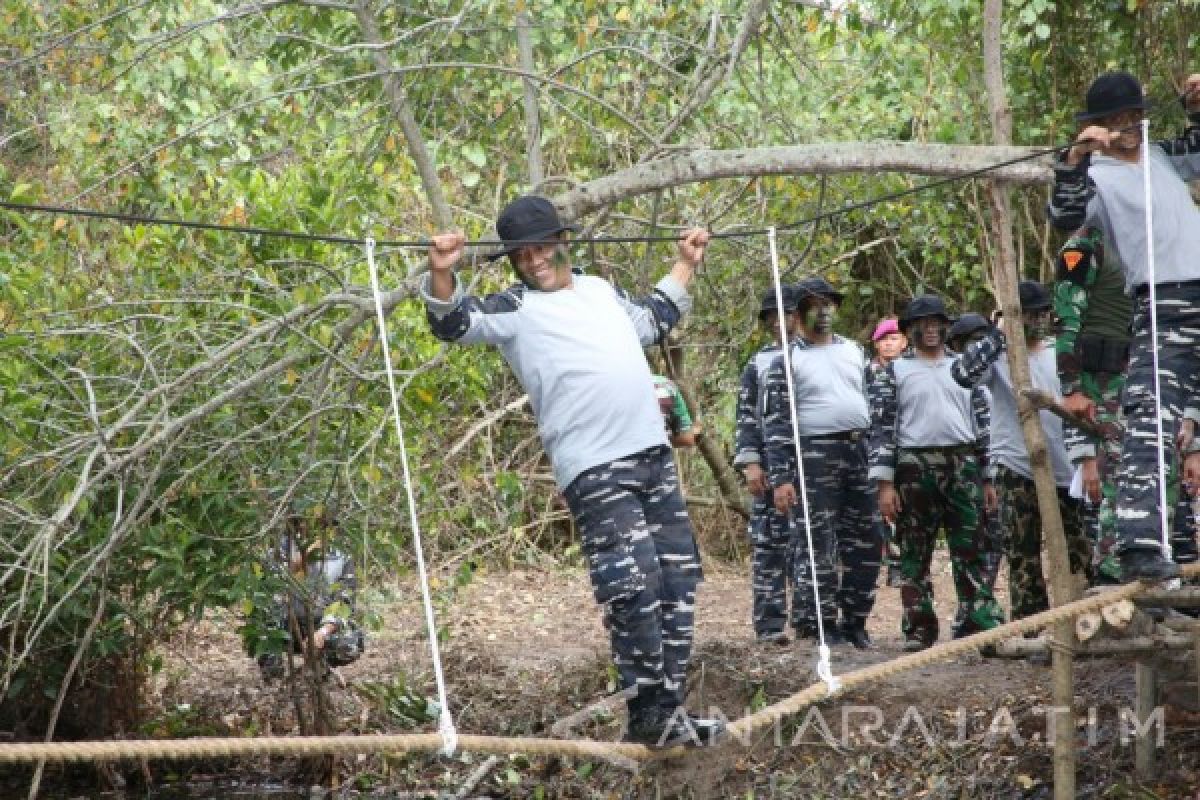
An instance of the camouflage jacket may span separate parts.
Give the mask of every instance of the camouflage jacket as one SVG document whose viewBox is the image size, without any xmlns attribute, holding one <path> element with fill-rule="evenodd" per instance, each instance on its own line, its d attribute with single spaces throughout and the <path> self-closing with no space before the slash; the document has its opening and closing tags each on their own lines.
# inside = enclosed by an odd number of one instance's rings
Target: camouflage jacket
<svg viewBox="0 0 1200 800">
<path fill-rule="evenodd" d="M 752 463 L 760 464 L 765 471 L 768 462 L 764 438 L 763 419 L 765 400 L 766 376 L 771 365 L 782 353 L 779 343 L 772 342 L 759 350 L 747 363 L 742 371 L 735 415 L 735 450 L 734 465 L 740 468 Z"/>
</svg>

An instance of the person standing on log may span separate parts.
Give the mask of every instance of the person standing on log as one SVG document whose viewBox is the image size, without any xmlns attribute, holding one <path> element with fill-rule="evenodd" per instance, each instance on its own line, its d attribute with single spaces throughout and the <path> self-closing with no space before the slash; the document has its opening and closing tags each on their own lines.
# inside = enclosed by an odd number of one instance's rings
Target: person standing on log
<svg viewBox="0 0 1200 800">
<path fill-rule="evenodd" d="M 1128 72 L 1109 72 L 1094 79 L 1087 92 L 1085 110 L 1075 116 L 1083 129 L 1055 166 L 1055 187 L 1047 210 L 1052 224 L 1068 233 L 1085 226 L 1098 228 L 1114 251 L 1124 273 L 1125 291 L 1136 298 L 1131 358 L 1123 402 L 1126 423 L 1117 488 L 1117 547 L 1122 580 L 1162 581 L 1178 576 L 1178 567 L 1163 552 L 1158 483 L 1158 407 L 1163 412 L 1163 454 L 1170 468 L 1175 468 L 1176 452 L 1171 446 L 1185 413 L 1195 418 L 1200 412 L 1184 408 L 1200 377 L 1200 216 L 1186 183 L 1200 178 L 1200 72 L 1186 79 L 1182 99 L 1191 124 L 1180 137 L 1151 144 L 1148 164 L 1143 163 L 1142 123 L 1147 105 L 1140 82 Z M 1149 168 L 1153 213 L 1153 246 L 1158 342 L 1151 341 L 1149 293 L 1150 267 L 1146 225 L 1144 172 Z M 1154 362 L 1156 350 L 1161 394 L 1156 404 Z"/>
</svg>

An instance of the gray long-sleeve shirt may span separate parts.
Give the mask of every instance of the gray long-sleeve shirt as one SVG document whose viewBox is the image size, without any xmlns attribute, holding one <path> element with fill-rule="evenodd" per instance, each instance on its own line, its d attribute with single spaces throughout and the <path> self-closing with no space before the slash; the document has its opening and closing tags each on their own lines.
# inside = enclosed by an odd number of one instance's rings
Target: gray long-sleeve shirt
<svg viewBox="0 0 1200 800">
<path fill-rule="evenodd" d="M 1056 165 L 1056 185 L 1048 210 L 1052 222 L 1062 230 L 1074 230 L 1085 225 L 1099 227 L 1115 248 L 1125 275 L 1126 292 L 1148 282 L 1148 252 L 1145 223 L 1145 200 L 1143 164 L 1126 162 L 1096 153 L 1076 167 Z M 1200 179 L 1200 114 L 1193 114 L 1191 127 L 1180 138 L 1154 143 L 1149 149 L 1156 283 L 1196 280 L 1200 278 L 1200 214 L 1185 182 Z"/>
<path fill-rule="evenodd" d="M 975 402 L 981 395 L 959 384 L 951 374 L 951 368 L 959 358 L 947 353 L 935 360 L 919 357 L 911 350 L 876 373 L 871 385 L 871 403 L 875 411 L 870 440 L 870 479 L 892 481 L 894 477 L 897 449 L 975 445 L 980 439 Z"/>
<path fill-rule="evenodd" d="M 432 332 L 445 341 L 495 344 L 528 394 L 545 450 L 551 461 L 558 486 L 564 489 L 583 471 L 654 446 L 668 443 L 648 364 L 641 348 L 659 341 L 691 306 L 686 288 L 668 274 L 650 295 L 636 299 L 598 277 L 574 274 L 570 287 L 546 293 L 519 285 L 482 298 L 464 296 L 456 275 L 454 294 L 445 302 L 430 295 L 430 277 L 426 275 L 420 287 Z"/>
<path fill-rule="evenodd" d="M 819 344 L 803 341 L 793 343 L 790 355 L 798 428 L 802 437 L 868 429 L 871 422 L 866 398 L 865 379 L 868 360 L 861 345 L 836 335 L 829 344 Z M 781 387 L 786 391 L 786 376 L 778 375 L 784 382 Z M 768 374 L 768 384 L 775 380 L 775 376 Z M 781 356 L 776 363 L 782 369 L 783 362 Z"/>
<path fill-rule="evenodd" d="M 1028 479 L 1034 478 L 1018 414 L 1012 379 L 1006 359 L 998 359 L 983 378 L 992 395 L 992 412 L 991 451 L 993 463 L 999 463 Z M 1044 409 L 1039 415 L 1056 484 L 1064 488 L 1069 487 L 1074 472 L 1066 449 L 1062 419 Z M 1030 378 L 1033 387 L 1061 399 L 1061 393 L 1053 347 L 1043 347 L 1030 355 Z"/>
</svg>

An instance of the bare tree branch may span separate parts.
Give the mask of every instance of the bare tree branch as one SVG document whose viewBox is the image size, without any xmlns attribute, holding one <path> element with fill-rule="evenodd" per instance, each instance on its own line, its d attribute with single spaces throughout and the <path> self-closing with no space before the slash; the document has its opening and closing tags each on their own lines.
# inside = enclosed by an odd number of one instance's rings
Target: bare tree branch
<svg viewBox="0 0 1200 800">
<path fill-rule="evenodd" d="M 891 172 L 944 177 L 968 174 L 999 163 L 1031 155 L 1036 149 L 1010 146 L 924 144 L 903 142 L 846 142 L 729 150 L 698 150 L 638 164 L 577 186 L 553 197 L 555 204 L 567 217 L 577 219 L 606 205 L 664 189 L 713 180 L 770 175 L 820 175 Z M 991 176 L 1008 183 L 1028 185 L 1049 183 L 1053 174 L 1048 166 L 1034 162 L 1025 162 L 996 169 Z"/>
</svg>

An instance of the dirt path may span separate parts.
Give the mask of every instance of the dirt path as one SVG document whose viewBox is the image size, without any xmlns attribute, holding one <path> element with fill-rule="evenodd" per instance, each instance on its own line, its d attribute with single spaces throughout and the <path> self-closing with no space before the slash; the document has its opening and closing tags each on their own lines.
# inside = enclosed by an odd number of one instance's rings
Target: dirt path
<svg viewBox="0 0 1200 800">
<path fill-rule="evenodd" d="M 890 682 L 834 699 L 818 708 L 832 736 L 824 736 L 809 719 L 791 720 L 747 750 L 731 749 L 631 775 L 617 767 L 515 758 L 486 783 L 493 797 L 546 797 L 737 796 L 774 797 L 1035 797 L 1044 796 L 1050 768 L 1040 705 L 1049 705 L 1048 670 L 1023 662 L 984 660 L 974 654 L 902 675 Z M 569 735 L 615 740 L 621 732 L 620 713 L 582 713 L 612 692 L 607 640 L 584 573 L 576 568 L 477 573 L 467 586 L 436 589 L 452 708 L 461 731 L 512 735 Z M 734 719 L 750 707 L 776 701 L 813 683 L 814 648 L 806 643 L 780 647 L 753 643 L 747 576 L 739 569 L 710 563 L 697 600 L 697 630 L 690 705 L 700 710 L 715 706 Z M 173 733 L 298 733 L 287 693 L 278 685 L 264 686 L 252 661 L 241 654 L 233 621 L 219 614 L 192 627 L 169 648 L 152 697 L 162 719 L 189 722 Z M 346 732 L 414 729 L 394 705 L 404 686 L 432 695 L 427 645 L 417 589 L 410 581 L 384 591 L 367 589 L 359 602 L 381 616 L 382 626 L 371 634 L 366 655 L 328 685 L 340 728 Z M 343 764 L 342 773 L 372 776 L 365 784 L 428 788 L 461 783 L 471 766 L 418 757 L 395 761 L 371 756 Z M 834 672 L 844 672 L 901 654 L 898 589 L 881 587 L 869 629 L 876 647 L 863 653 L 844 645 L 834 650 Z M 1079 664 L 1077 709 L 1127 701 L 1132 695 L 1132 670 L 1101 661 Z M 1096 745 L 1081 758 L 1095 763 L 1094 797 L 1128 769 L 1133 749 L 1116 744 L 1115 723 L 1101 713 Z M 1173 769 L 1167 791 L 1142 797 L 1195 797 L 1200 780 L 1194 771 L 1200 746 L 1195 720 L 1192 735 L 1166 748 Z M 948 562 L 940 552 L 933 567 L 943 640 L 949 635 L 954 597 Z M 844 724 L 846 709 L 876 709 L 883 726 L 865 740 Z M 987 737 L 1000 718 L 1000 732 Z"/>
</svg>

